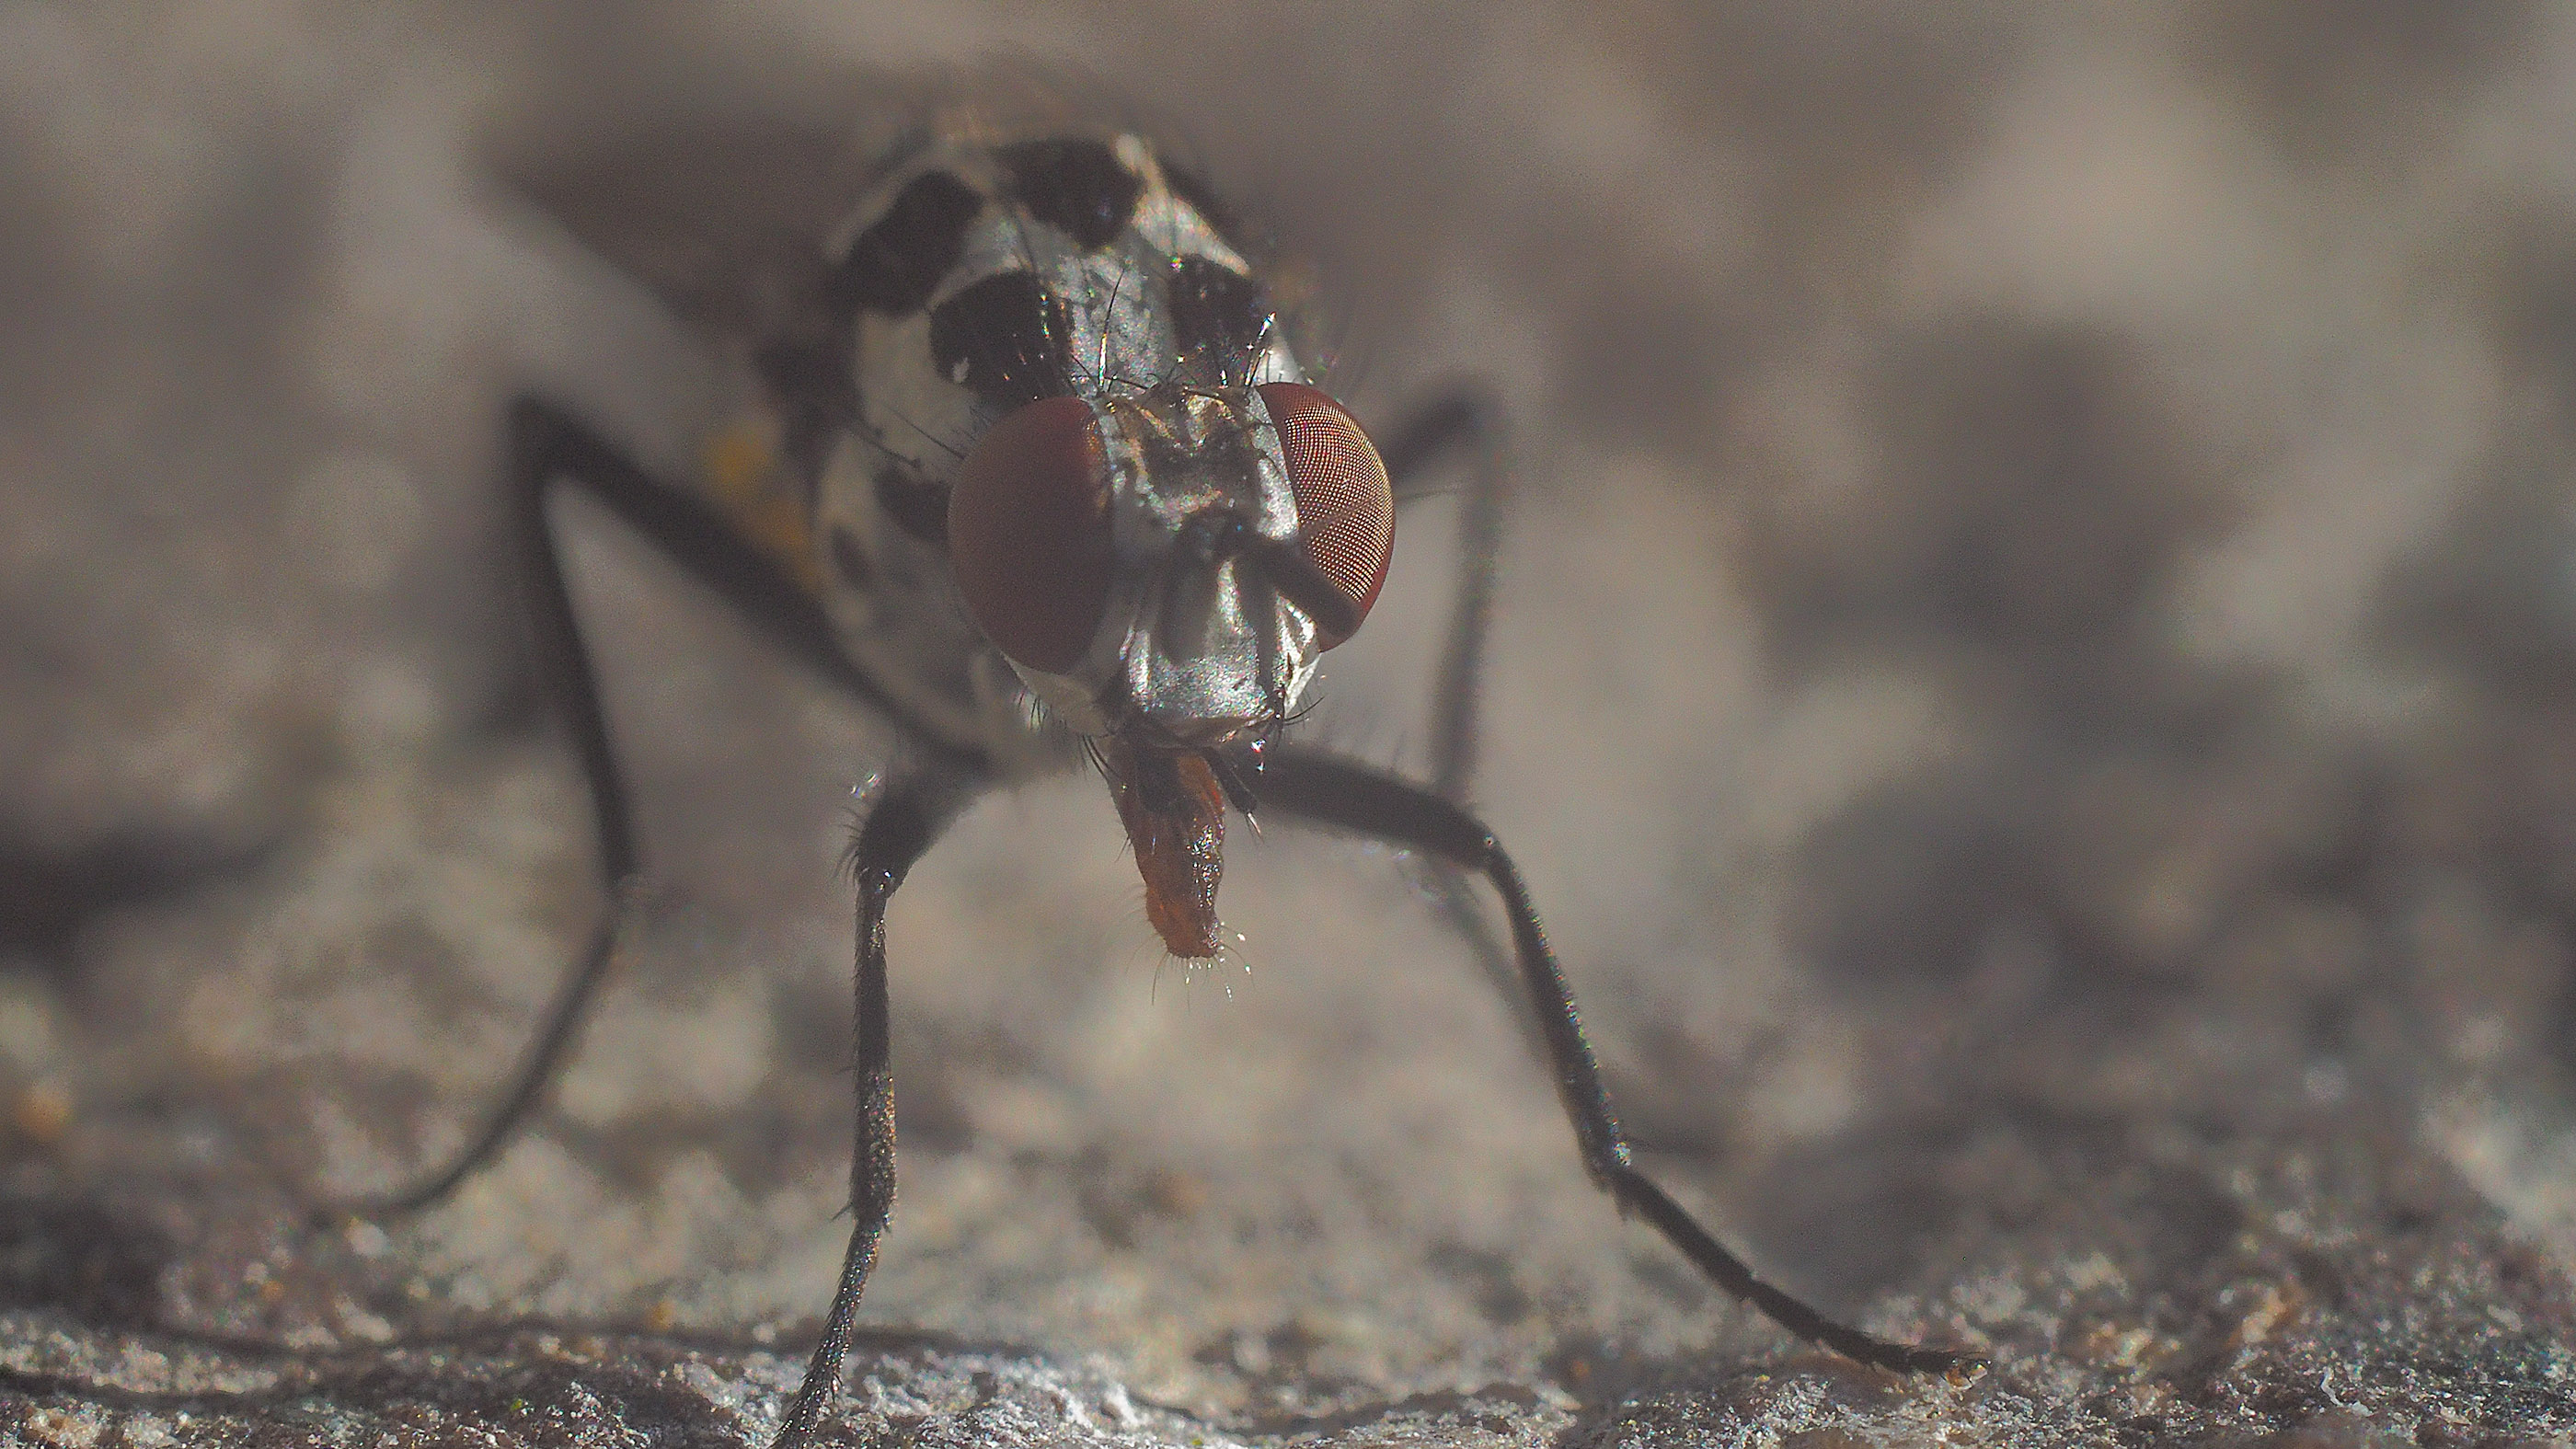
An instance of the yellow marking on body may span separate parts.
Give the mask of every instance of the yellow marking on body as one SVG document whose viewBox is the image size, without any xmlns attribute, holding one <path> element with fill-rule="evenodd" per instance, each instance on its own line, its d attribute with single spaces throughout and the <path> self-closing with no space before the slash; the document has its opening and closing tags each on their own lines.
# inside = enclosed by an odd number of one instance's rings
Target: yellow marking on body
<svg viewBox="0 0 2576 1449">
<path fill-rule="evenodd" d="M 730 517 L 744 539 L 780 565 L 798 586 L 820 599 L 825 582 L 814 540 L 811 519 L 805 503 L 780 475 L 773 420 L 751 415 L 724 426 L 709 438 L 702 452 L 702 470 L 711 499 Z"/>
</svg>

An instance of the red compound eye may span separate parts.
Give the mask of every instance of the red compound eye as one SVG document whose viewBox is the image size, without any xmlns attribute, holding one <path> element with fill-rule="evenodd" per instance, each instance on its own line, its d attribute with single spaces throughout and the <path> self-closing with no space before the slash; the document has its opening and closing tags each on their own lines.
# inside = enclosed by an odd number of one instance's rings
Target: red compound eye
<svg viewBox="0 0 2576 1449">
<path fill-rule="evenodd" d="M 956 575 L 969 612 L 988 638 L 1013 661 L 1048 674 L 1068 671 L 1087 654 L 1105 612 L 1113 565 L 1107 462 L 1090 404 L 1068 395 L 1025 404 L 994 425 L 967 455 L 949 500 L 948 537 Z"/>
<path fill-rule="evenodd" d="M 1307 385 L 1281 382 L 1265 384 L 1259 390 L 1279 433 L 1300 527 L 1300 539 L 1307 557 L 1354 607 L 1354 619 L 1363 619 L 1381 588 L 1391 556 L 1394 510 L 1389 479 L 1380 456 L 1360 425 L 1325 393 Z M 1349 636 L 1326 635 L 1320 642 L 1329 649 Z"/>
</svg>

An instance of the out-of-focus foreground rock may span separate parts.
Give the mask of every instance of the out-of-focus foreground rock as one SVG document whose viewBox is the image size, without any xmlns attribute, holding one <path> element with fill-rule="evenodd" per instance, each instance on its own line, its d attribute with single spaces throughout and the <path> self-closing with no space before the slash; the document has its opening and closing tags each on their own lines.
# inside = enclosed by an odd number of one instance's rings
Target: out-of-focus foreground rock
<svg viewBox="0 0 2576 1449">
<path fill-rule="evenodd" d="M 1349 288 L 1336 383 L 1367 418 L 1472 373 L 1511 403 L 1524 477 L 1506 556 L 1482 805 L 1527 868 L 1647 1162 L 1770 1274 L 1879 1331 L 1989 1349 L 1995 1369 L 1968 1385 L 1898 1382 L 1803 1347 L 1727 1300 L 1592 1191 L 1513 1020 L 1384 852 L 1282 829 L 1237 842 L 1224 903 L 1248 970 L 1160 965 L 1100 786 L 1075 777 L 983 804 L 913 878 L 892 921 L 904 1187 L 836 1432 L 852 1443 L 2563 1443 L 2576 1429 L 2576 469 L 2576 15 L 2550 4 L 1673 5 L 1617 15 L 1520 4 L 1217 13 L 1195 5 L 310 7 L 232 0 L 99 7 L 18 0 L 0 16 L 0 1405 L 0 1435 L 53 1443 L 737 1442 L 771 1432 L 828 1294 L 844 1226 L 849 900 L 834 870 L 853 788 L 898 745 L 610 526 L 573 510 L 574 560 L 654 862 L 611 997 L 549 1109 L 497 1167 L 421 1218 L 305 1234 L 307 1203 L 386 1187 L 462 1138 L 599 909 L 580 784 L 524 673 L 494 482 L 500 400 L 542 385 L 667 454 L 705 373 L 668 319 L 490 183 L 484 161 L 667 109 L 753 118 L 885 66 L 1010 46 L 1075 63 L 1175 127 L 1233 195 Z M 1333 660 L 1311 737 L 1416 766 L 1451 504 L 1408 523 L 1376 622 Z"/>
</svg>

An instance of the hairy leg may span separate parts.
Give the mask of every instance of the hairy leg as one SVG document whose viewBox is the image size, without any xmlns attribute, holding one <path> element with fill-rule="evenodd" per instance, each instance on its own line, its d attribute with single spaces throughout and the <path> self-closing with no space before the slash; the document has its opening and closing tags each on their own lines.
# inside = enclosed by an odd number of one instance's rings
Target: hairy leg
<svg viewBox="0 0 2576 1449">
<path fill-rule="evenodd" d="M 802 1449 L 820 1426 L 838 1386 L 854 1329 L 855 1315 L 892 1210 L 896 1186 L 896 1141 L 889 1040 L 885 913 L 895 889 L 978 787 L 974 779 L 936 771 L 907 778 L 888 789 L 868 812 L 851 855 L 857 890 L 857 937 L 854 1016 L 856 1120 L 850 1191 L 852 1229 L 838 1285 L 805 1377 L 783 1421 L 773 1449 Z"/>
</svg>

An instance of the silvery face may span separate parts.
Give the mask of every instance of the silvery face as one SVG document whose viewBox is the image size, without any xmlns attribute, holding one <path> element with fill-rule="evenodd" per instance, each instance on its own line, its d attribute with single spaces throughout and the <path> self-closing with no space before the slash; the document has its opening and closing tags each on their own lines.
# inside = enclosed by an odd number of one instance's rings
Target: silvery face
<svg viewBox="0 0 2576 1449">
<path fill-rule="evenodd" d="M 1150 743 L 1210 749 L 1287 718 L 1304 695 L 1321 650 L 1316 622 L 1284 598 L 1227 536 L 1236 530 L 1284 545 L 1298 539 L 1298 516 L 1277 433 L 1259 392 L 1251 388 L 1196 389 L 1169 384 L 1093 404 L 1109 464 L 1111 530 L 1116 567 L 1107 608 L 1088 656 L 1067 672 L 1054 674 L 1018 667 L 1024 681 L 1067 725 L 1086 735 L 1134 732 Z"/>
</svg>

